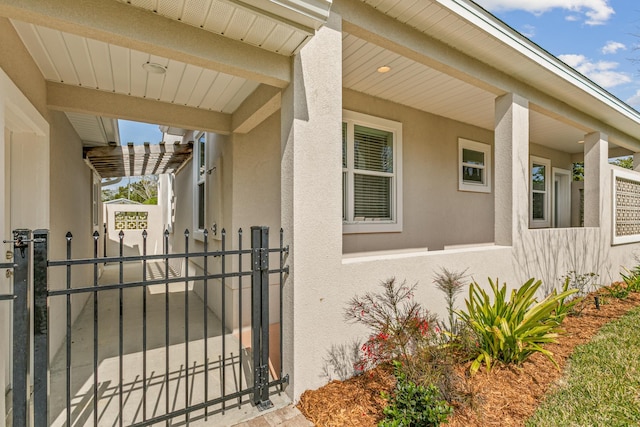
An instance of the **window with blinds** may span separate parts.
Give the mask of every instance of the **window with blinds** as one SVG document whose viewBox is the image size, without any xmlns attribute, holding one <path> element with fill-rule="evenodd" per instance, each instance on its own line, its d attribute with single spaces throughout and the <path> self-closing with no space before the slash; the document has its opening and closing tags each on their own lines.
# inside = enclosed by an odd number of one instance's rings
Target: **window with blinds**
<svg viewBox="0 0 640 427">
<path fill-rule="evenodd" d="M 401 134 L 401 124 L 399 123 L 351 112 L 344 111 L 342 127 L 342 160 L 343 174 L 342 178 L 343 188 L 342 213 L 346 232 L 400 231 L 398 188 L 399 183 L 398 162 Z"/>
</svg>

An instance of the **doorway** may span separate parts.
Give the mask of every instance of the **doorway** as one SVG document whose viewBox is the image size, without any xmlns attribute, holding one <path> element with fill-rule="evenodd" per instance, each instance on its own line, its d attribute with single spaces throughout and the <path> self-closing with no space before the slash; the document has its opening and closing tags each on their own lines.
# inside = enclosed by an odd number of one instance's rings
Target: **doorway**
<svg viewBox="0 0 640 427">
<path fill-rule="evenodd" d="M 571 171 L 559 168 L 553 168 L 552 171 L 553 184 L 552 211 L 552 226 L 555 228 L 566 228 L 571 226 Z"/>
</svg>

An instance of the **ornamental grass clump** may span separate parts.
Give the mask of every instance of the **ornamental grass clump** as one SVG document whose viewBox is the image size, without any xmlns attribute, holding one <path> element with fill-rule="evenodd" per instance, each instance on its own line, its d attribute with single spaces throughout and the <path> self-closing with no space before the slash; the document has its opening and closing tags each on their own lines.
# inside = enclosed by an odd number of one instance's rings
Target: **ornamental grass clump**
<svg viewBox="0 0 640 427">
<path fill-rule="evenodd" d="M 625 268 L 626 273 L 621 273 L 622 278 L 629 292 L 640 292 L 640 266 L 637 266 L 630 270 Z"/>
<path fill-rule="evenodd" d="M 438 289 L 444 293 L 449 317 L 449 332 L 452 336 L 458 334 L 458 322 L 454 310 L 456 297 L 463 291 L 464 286 L 466 286 L 466 270 L 461 272 L 451 271 L 443 267 L 440 272 L 436 273 L 433 279 L 433 281 Z"/>
<path fill-rule="evenodd" d="M 465 301 L 467 310 L 456 311 L 461 319 L 466 323 L 476 336 L 478 341 L 478 353 L 470 368 L 472 375 L 484 364 L 489 371 L 497 361 L 509 364 L 513 363 L 517 364 L 521 363 L 534 353 L 538 352 L 544 355 L 557 366 L 551 352 L 543 347 L 544 344 L 555 342 L 561 330 L 559 326 L 568 310 L 558 313 L 557 309 L 562 306 L 569 296 L 577 292 L 577 289 L 568 289 L 559 293 L 554 290 L 549 296 L 538 302 L 535 295 L 543 282 L 531 279 L 518 289 L 512 291 L 508 300 L 506 284 L 499 288 L 498 283 L 488 279 L 493 293 L 493 303 L 488 293 L 476 283 L 471 284 L 469 290 L 469 298 Z"/>
</svg>

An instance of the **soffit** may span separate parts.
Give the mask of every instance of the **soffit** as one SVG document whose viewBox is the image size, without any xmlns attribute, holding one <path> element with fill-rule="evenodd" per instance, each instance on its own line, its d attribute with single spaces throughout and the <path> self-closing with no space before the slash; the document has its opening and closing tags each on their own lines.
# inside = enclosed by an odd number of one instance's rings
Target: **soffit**
<svg viewBox="0 0 640 427">
<path fill-rule="evenodd" d="M 343 33 L 343 87 L 383 99 L 482 128 L 493 131 L 495 124 L 495 94 L 400 55 L 350 34 Z M 571 153 L 581 153 L 583 149 L 576 141 L 584 139 L 584 134 L 592 131 L 557 119 L 543 110 L 531 108 L 530 113 L 530 141 Z M 377 72 L 377 68 L 383 65 L 391 66 L 391 71 L 384 74 Z"/>
<path fill-rule="evenodd" d="M 454 49 L 489 65 L 526 84 L 548 94 L 630 135 L 638 137 L 640 117 L 640 113 L 632 108 L 507 25 L 473 2 L 466 0 L 360 0 L 381 12 L 421 32 L 450 46 Z"/>
<path fill-rule="evenodd" d="M 110 144 L 120 145 L 119 130 L 117 119 L 108 118 L 86 114 L 70 112 L 65 112 L 66 115 L 83 143 L 83 146 L 104 146 Z"/>
<path fill-rule="evenodd" d="M 147 53 L 19 21 L 11 21 L 46 80 L 111 92 L 231 114 L 258 85 L 257 82 Z M 155 74 L 146 72 L 141 66 L 148 62 L 160 64 L 166 68 L 166 74 Z"/>
<path fill-rule="evenodd" d="M 295 53 L 313 34 L 314 30 L 324 22 L 322 16 L 314 16 L 303 11 L 296 11 L 294 7 L 278 7 L 277 2 L 272 1 L 259 3 L 259 7 L 253 6 L 246 2 L 235 0 L 117 0 L 122 2 L 204 30 L 259 47 L 269 51 L 289 56 Z M 323 1 L 326 6 L 327 15 L 331 2 Z"/>
</svg>

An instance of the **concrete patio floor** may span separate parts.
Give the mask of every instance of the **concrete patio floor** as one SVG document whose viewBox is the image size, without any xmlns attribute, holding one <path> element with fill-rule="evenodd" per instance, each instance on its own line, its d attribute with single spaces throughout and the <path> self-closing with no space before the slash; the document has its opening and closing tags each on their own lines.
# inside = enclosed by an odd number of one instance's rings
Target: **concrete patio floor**
<svg viewBox="0 0 640 427">
<path fill-rule="evenodd" d="M 191 406 L 205 401 L 205 378 L 208 378 L 207 399 L 214 399 L 222 396 L 223 387 L 227 395 L 249 388 L 253 381 L 251 372 L 252 350 L 241 344 L 237 335 L 228 330 L 223 331 L 220 319 L 207 307 L 207 337 L 204 336 L 205 302 L 192 290 L 184 291 L 184 286 L 173 285 L 169 293 L 156 286 L 152 293 L 142 287 L 122 290 L 123 303 L 122 370 L 120 375 L 120 331 L 119 324 L 120 290 L 101 291 L 98 295 L 98 358 L 97 391 L 98 426 L 131 425 L 142 421 L 153 417 L 184 408 L 187 400 Z M 71 426 L 94 426 L 94 388 L 93 362 L 94 328 L 93 295 L 91 295 L 73 325 L 71 332 Z M 237 399 L 226 402 L 224 410 L 221 404 L 209 407 L 207 418 L 202 410 L 191 413 L 187 424 L 191 426 L 231 426 L 259 416 L 259 410 L 249 403 L 251 396 L 246 394 L 241 402 Z M 53 426 L 66 426 L 66 349 L 64 345 L 55 356 L 51 368 L 50 420 Z M 100 279 L 100 285 L 118 283 L 118 265 L 107 265 Z M 146 291 L 146 321 L 147 325 L 146 382 L 143 373 L 143 295 Z M 125 265 L 125 282 L 141 279 L 141 265 L 137 263 Z M 271 397 L 275 410 L 290 404 L 284 392 Z M 169 316 L 169 337 L 168 358 L 165 344 L 167 299 Z M 167 424 L 174 426 L 187 425 L 186 416 L 178 416 Z M 205 339 L 207 344 L 208 372 L 205 373 Z M 185 343 L 185 325 L 188 325 L 189 340 Z M 168 425 L 163 421 L 155 425 Z"/>
</svg>

